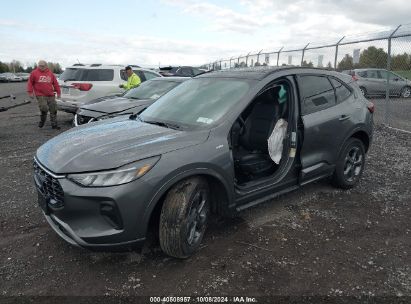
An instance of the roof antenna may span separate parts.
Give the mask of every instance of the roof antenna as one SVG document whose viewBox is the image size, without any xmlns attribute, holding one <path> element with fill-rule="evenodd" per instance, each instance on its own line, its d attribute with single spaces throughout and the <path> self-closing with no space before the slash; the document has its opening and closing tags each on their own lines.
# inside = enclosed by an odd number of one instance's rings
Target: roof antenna
<svg viewBox="0 0 411 304">
<path fill-rule="evenodd" d="M 81 64 L 79 60 L 78 61 L 78 57 L 77 59 L 78 63 Z"/>
</svg>

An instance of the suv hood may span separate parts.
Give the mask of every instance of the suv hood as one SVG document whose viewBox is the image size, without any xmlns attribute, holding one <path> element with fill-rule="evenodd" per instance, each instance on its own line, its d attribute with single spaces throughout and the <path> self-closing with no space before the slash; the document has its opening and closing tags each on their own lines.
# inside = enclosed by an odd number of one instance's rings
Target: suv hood
<svg viewBox="0 0 411 304">
<path fill-rule="evenodd" d="M 77 173 L 113 169 L 138 160 L 184 148 L 202 143 L 208 138 L 209 130 L 193 131 L 180 131 L 129 119 L 117 118 L 109 121 L 99 122 L 74 128 L 59 135 L 46 142 L 37 150 L 36 157 L 39 162 L 51 171 L 57 174 Z"/>
<path fill-rule="evenodd" d="M 142 100 L 130 99 L 122 97 L 105 100 L 97 103 L 87 104 L 81 106 L 80 110 L 86 110 L 104 113 L 111 113 L 120 112 L 145 104 L 152 102 L 151 100 Z"/>
</svg>

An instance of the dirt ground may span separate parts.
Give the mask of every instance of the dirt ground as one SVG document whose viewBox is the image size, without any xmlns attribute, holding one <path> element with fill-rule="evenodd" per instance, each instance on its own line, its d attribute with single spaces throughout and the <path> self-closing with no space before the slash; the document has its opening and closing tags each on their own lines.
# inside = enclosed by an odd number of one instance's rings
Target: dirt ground
<svg viewBox="0 0 411 304">
<path fill-rule="evenodd" d="M 36 202 L 36 193 L 32 178 L 32 159 L 37 148 L 46 141 L 71 127 L 71 115 L 59 113 L 60 131 L 51 130 L 49 121 L 43 129 L 36 127 L 39 117 L 36 103 L 0 113 L 0 296 L 30 295 L 79 295 L 84 296 L 125 295 L 165 296 L 176 295 L 207 296 L 337 296 L 393 296 L 411 300 L 411 135 L 376 125 L 374 142 L 367 156 L 366 168 L 360 184 L 350 191 L 335 190 L 326 180 L 307 186 L 269 202 L 239 213 L 237 217 L 228 219 L 216 218 L 211 223 L 199 253 L 187 260 L 178 260 L 165 256 L 155 242 L 151 242 L 139 253 L 97 253 L 74 247 L 66 243 L 48 226 Z M 18 93 L 17 102 L 25 98 L 24 84 L 0 84 L 0 96 L 11 92 Z"/>
</svg>

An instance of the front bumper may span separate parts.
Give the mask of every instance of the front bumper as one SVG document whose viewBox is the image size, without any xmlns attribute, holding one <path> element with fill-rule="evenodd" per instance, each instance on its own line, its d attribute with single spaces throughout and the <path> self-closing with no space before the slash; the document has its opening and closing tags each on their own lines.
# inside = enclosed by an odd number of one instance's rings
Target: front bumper
<svg viewBox="0 0 411 304">
<path fill-rule="evenodd" d="M 34 178 L 39 197 L 39 203 L 47 221 L 56 233 L 67 242 L 73 245 L 96 250 L 119 249 L 133 247 L 141 247 L 145 240 L 148 221 L 144 216 L 151 197 L 148 190 L 152 188 L 142 178 L 127 184 L 109 187 L 83 187 L 74 183 L 63 176 L 57 176 L 48 171 L 37 162 L 36 165 Z M 41 174 L 48 177 L 42 179 Z M 58 192 L 58 198 L 53 196 Z"/>
</svg>

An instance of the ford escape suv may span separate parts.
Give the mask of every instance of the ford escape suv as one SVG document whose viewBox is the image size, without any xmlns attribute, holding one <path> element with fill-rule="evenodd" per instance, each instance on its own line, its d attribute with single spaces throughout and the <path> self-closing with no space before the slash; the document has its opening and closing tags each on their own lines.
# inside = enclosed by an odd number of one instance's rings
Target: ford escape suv
<svg viewBox="0 0 411 304">
<path fill-rule="evenodd" d="M 98 249 L 139 246 L 143 245 L 149 225 L 156 225 L 162 250 L 173 257 L 188 258 L 200 247 L 210 214 L 229 215 L 321 178 L 330 177 L 334 185 L 346 189 L 355 186 L 363 173 L 366 155 L 372 140 L 374 106 L 363 97 L 359 88 L 350 76 L 334 72 L 309 68 L 282 67 L 278 68 L 221 71 L 200 75 L 181 84 L 160 98 L 139 115 L 131 115 L 80 126 L 65 132 L 43 144 L 37 151 L 34 160 L 34 178 L 38 193 L 38 202 L 50 226 L 67 242 L 86 248 Z M 280 120 L 287 123 L 279 161 L 274 162 L 271 158 L 267 140 Z"/>
</svg>

